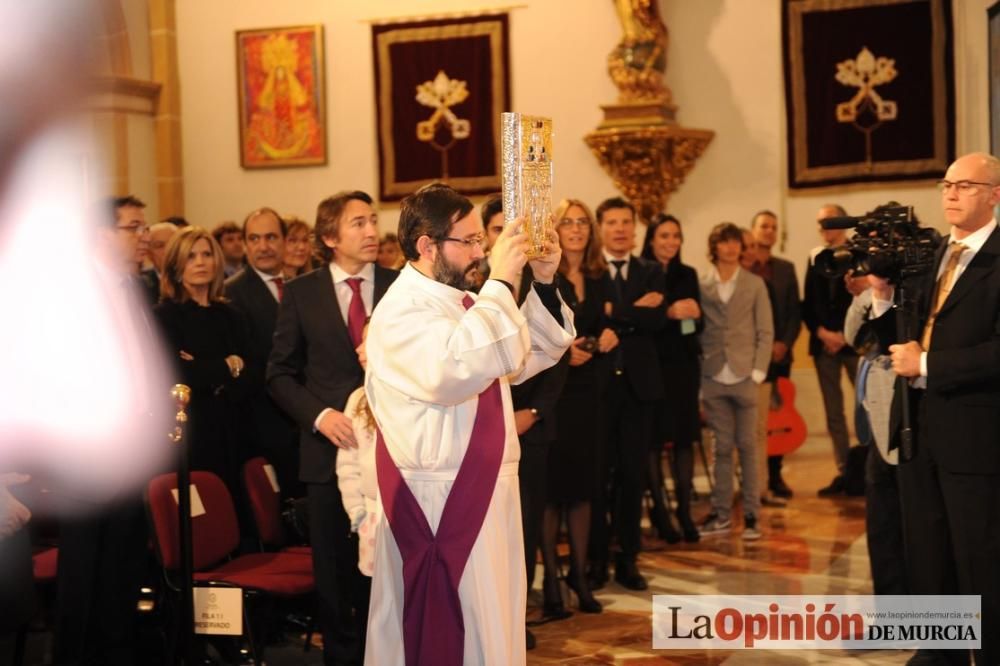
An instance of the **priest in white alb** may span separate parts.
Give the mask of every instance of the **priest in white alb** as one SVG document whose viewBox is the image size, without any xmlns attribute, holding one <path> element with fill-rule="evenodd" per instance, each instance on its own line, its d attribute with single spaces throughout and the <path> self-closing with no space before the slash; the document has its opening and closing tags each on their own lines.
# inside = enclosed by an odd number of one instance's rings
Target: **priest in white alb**
<svg viewBox="0 0 1000 666">
<path fill-rule="evenodd" d="M 478 295 L 467 292 L 482 257 L 483 223 L 470 201 L 447 186 L 435 184 L 418 191 L 402 203 L 398 235 L 407 263 L 372 315 L 368 334 L 366 390 L 378 427 L 376 465 L 382 516 L 378 525 L 365 664 L 394 665 L 524 664 L 526 590 L 517 468 L 520 452 L 508 384 L 521 382 L 558 362 L 575 337 L 571 311 L 560 299 L 553 282 L 560 257 L 556 233 L 550 233 L 545 255 L 530 261 L 535 281 L 519 310 L 511 287 L 526 263 L 527 238 L 511 225 L 501 235 L 491 250 L 491 274 Z"/>
</svg>

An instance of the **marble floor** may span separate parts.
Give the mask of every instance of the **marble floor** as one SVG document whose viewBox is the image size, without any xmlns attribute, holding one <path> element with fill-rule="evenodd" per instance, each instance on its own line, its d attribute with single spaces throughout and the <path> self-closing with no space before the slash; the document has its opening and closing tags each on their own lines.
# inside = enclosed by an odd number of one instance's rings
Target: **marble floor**
<svg viewBox="0 0 1000 666">
<path fill-rule="evenodd" d="M 653 594 L 872 594 L 864 530 L 864 498 L 819 498 L 816 492 L 828 483 L 835 471 L 828 437 L 817 433 L 785 460 L 784 477 L 796 494 L 785 508 L 764 508 L 761 522 L 763 538 L 747 543 L 739 537 L 740 520 L 731 535 L 709 537 L 696 544 L 668 545 L 650 537 L 638 563 L 651 585 L 642 593 L 628 591 L 612 581 L 595 595 L 605 605 L 602 615 L 575 614 L 572 618 L 533 627 L 538 647 L 528 654 L 528 664 L 617 664 L 636 666 L 647 664 L 714 665 L 763 664 L 785 666 L 804 664 L 903 664 L 913 653 L 888 651 L 851 652 L 823 651 L 658 651 L 651 648 L 651 600 Z M 707 483 L 699 463 L 696 487 L 703 498 L 696 507 L 696 519 L 708 513 Z M 529 620 L 540 617 L 539 607 L 529 607 Z M 531 599 L 540 606 L 540 591 L 532 590 Z M 576 596 L 565 590 L 572 609 Z M 536 587 L 541 584 L 539 568 Z"/>
</svg>

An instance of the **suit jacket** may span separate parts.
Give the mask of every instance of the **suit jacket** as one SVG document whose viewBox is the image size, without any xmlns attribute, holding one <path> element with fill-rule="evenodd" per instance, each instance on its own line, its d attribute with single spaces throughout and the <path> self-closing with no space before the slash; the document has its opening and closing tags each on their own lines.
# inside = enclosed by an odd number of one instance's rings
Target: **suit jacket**
<svg viewBox="0 0 1000 666">
<path fill-rule="evenodd" d="M 823 353 L 823 344 L 816 333 L 821 325 L 831 331 L 842 331 L 847 310 L 853 298 L 847 290 L 843 278 L 828 278 L 819 272 L 811 258 L 805 275 L 804 295 L 801 312 L 803 320 L 810 332 L 809 354 L 815 357 Z M 843 354 L 855 354 L 847 344 L 839 353 Z"/>
<path fill-rule="evenodd" d="M 927 354 L 927 386 L 925 391 L 911 391 L 920 402 L 916 448 L 929 447 L 934 457 L 944 469 L 955 473 L 1000 474 L 1000 324 L 1000 229 L 993 232 L 957 280 L 935 319 L 930 348 Z M 930 311 L 931 301 L 935 292 L 936 272 L 947 245 L 947 237 L 938 249 L 935 270 L 928 272 L 919 283 L 917 326 L 911 329 L 914 338 L 919 338 Z M 876 320 L 881 345 L 895 343 L 895 308 Z M 900 417 L 901 396 L 897 394 L 894 401 L 892 430 L 896 431 Z"/>
<path fill-rule="evenodd" d="M 664 396 L 655 336 L 666 325 L 666 306 L 656 307 L 638 307 L 633 304 L 647 292 L 663 292 L 663 274 L 658 264 L 633 255 L 629 262 L 621 303 L 613 304 L 608 326 L 614 329 L 619 338 L 619 349 L 607 354 L 614 359 L 618 350 L 621 366 L 636 396 L 643 401 L 656 401 Z M 604 278 L 605 293 L 613 298 L 616 290 L 609 271 Z M 613 371 L 615 362 L 608 364 Z"/>
<path fill-rule="evenodd" d="M 257 272 L 247 266 L 225 282 L 225 293 L 231 305 L 243 315 L 247 325 L 248 334 L 247 357 L 245 361 L 245 373 L 252 388 L 245 406 L 243 423 L 247 426 L 245 435 L 254 443 L 256 451 L 268 457 L 272 463 L 280 464 L 281 451 L 294 445 L 296 433 L 295 423 L 278 405 L 267 391 L 266 372 L 278 316 L 279 304 Z"/>
<path fill-rule="evenodd" d="M 537 409 L 539 419 L 531 428 L 520 436 L 521 444 L 532 443 L 542 444 L 556 440 L 557 428 L 555 408 L 566 380 L 569 368 L 569 351 L 567 351 L 557 364 L 541 372 L 524 382 L 510 387 L 513 407 L 515 411 L 523 409 Z M 526 265 L 522 274 L 517 302 L 521 305 L 532 285 L 533 274 L 530 266 Z"/>
<path fill-rule="evenodd" d="M 699 358 L 701 351 L 698 334 L 703 328 L 703 319 L 699 318 L 695 323 L 695 333 L 682 334 L 681 321 L 667 318 L 663 328 L 658 335 L 658 350 L 663 360 L 686 361 Z M 668 266 L 664 274 L 664 306 L 668 307 L 676 301 L 691 298 L 700 304 L 701 299 L 697 272 L 691 267 L 674 260 Z"/>
<path fill-rule="evenodd" d="M 792 349 L 801 331 L 802 315 L 798 283 L 793 262 L 772 256 L 765 267 L 757 263 L 754 268 L 755 273 L 765 278 L 769 286 L 775 331 L 774 340 L 785 344 L 788 349 L 785 359 L 780 363 L 772 363 L 768 374 L 776 376 L 789 376 L 792 362 Z M 769 269 L 770 273 L 769 279 L 762 273 Z"/>
<path fill-rule="evenodd" d="M 287 283 L 279 310 L 272 349 L 267 368 L 267 378 L 270 394 L 298 425 L 300 430 L 300 479 L 307 483 L 325 483 L 333 478 L 337 447 L 313 428 L 315 419 L 327 407 L 342 411 L 351 392 L 363 383 L 364 372 L 359 362 L 345 322 L 341 314 L 329 266 L 324 266 Z M 399 273 L 375 265 L 374 304 L 378 302 Z"/>
<path fill-rule="evenodd" d="M 754 369 L 766 374 L 771 359 L 774 331 L 770 300 L 763 279 L 746 270 L 740 269 L 737 274 L 735 288 L 728 302 L 723 303 L 719 294 L 719 284 L 714 269 L 703 274 L 700 284 L 701 294 L 701 305 L 705 326 L 701 336 L 701 344 L 703 352 L 702 377 L 713 377 L 721 371 L 726 363 L 737 377 L 749 377 Z"/>
<path fill-rule="evenodd" d="M 151 268 L 146 270 L 141 271 L 139 277 L 142 283 L 145 295 L 151 306 L 155 306 L 159 302 L 160 292 L 160 278 L 155 269 Z"/>
</svg>

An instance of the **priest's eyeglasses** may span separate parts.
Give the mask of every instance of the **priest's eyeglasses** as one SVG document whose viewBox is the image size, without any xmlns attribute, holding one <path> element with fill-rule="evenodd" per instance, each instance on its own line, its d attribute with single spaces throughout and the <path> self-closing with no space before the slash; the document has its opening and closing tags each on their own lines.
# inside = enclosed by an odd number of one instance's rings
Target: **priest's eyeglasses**
<svg viewBox="0 0 1000 666">
<path fill-rule="evenodd" d="M 461 239 L 463 238 L 447 237 L 439 239 L 442 241 L 449 241 L 463 244 L 468 249 L 474 249 L 477 247 L 484 248 L 485 240 L 485 234 L 477 234 L 477 235 L 469 238 Z"/>
<path fill-rule="evenodd" d="M 938 180 L 936 185 L 940 192 L 945 195 L 953 186 L 960 195 L 968 195 L 973 193 L 977 187 L 986 187 L 991 188 L 997 186 L 991 183 L 967 180 L 962 180 L 954 182 L 946 180 Z"/>
</svg>

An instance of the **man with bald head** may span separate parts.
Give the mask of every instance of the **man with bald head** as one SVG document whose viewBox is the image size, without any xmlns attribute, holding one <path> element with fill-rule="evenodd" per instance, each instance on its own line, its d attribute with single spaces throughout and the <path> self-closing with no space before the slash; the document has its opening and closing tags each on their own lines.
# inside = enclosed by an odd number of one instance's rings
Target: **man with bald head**
<svg viewBox="0 0 1000 666">
<path fill-rule="evenodd" d="M 914 339 L 889 346 L 894 372 L 911 379 L 916 450 L 911 461 L 900 455 L 899 478 L 910 594 L 982 595 L 982 649 L 975 654 L 977 664 L 1000 664 L 1000 421 L 1000 237 L 994 211 L 1000 200 L 1000 161 L 988 154 L 974 153 L 956 159 L 939 183 L 943 212 L 951 231 L 938 249 L 934 269 L 922 277 Z M 884 286 L 873 292 L 873 312 L 881 341 L 893 342 L 895 327 L 892 286 Z M 966 651 L 919 651 L 909 664 L 969 663 Z M 894 409 L 892 427 L 898 427 L 898 409 Z M 897 408 L 902 396 L 895 395 Z"/>
</svg>

